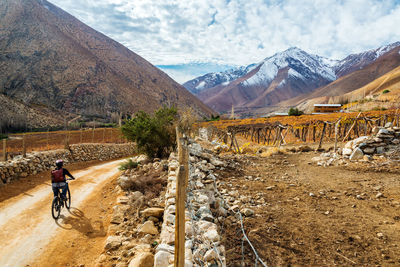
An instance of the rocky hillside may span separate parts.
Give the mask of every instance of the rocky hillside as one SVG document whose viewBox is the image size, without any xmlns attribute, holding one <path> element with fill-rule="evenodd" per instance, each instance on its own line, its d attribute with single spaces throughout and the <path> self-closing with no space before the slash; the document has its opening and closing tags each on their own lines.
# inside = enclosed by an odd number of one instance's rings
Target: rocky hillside
<svg viewBox="0 0 400 267">
<path fill-rule="evenodd" d="M 266 59 L 252 68 L 242 76 L 230 81 L 219 82 L 219 78 L 223 73 L 211 73 L 183 84 L 204 102 L 214 109 L 221 112 L 229 112 L 233 104 L 237 112 L 246 112 L 250 114 L 262 114 L 268 111 L 277 110 L 305 102 L 315 103 L 309 99 L 326 102 L 332 96 L 344 94 L 363 86 L 398 66 L 400 62 L 400 41 L 380 48 L 357 54 L 353 54 L 340 61 L 309 54 L 297 48 L 291 48 Z M 207 77 L 207 83 L 202 77 Z"/>
<path fill-rule="evenodd" d="M 63 115 L 58 111 L 45 108 L 39 106 L 35 107 L 28 106 L 18 101 L 12 99 L 4 95 L 0 94 L 0 134 L 3 130 L 39 128 L 55 127 L 65 122 L 61 119 Z"/>
<path fill-rule="evenodd" d="M 139 56 L 122 45 L 89 27 L 67 13 L 45 0 L 2 0 L 0 6 L 0 93 L 29 105 L 34 104 L 48 107 L 74 114 L 107 118 L 114 112 L 130 113 L 140 110 L 151 111 L 161 106 L 174 104 L 182 108 L 192 106 L 199 115 L 207 115 L 212 111 L 188 92 L 185 88 L 181 86 L 164 73 Z"/>
</svg>

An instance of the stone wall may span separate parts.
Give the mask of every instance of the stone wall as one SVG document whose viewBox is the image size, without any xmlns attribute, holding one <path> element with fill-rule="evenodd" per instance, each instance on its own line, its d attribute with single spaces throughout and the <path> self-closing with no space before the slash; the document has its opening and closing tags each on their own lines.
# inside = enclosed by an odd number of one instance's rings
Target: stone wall
<svg viewBox="0 0 400 267">
<path fill-rule="evenodd" d="M 185 219 L 186 223 L 185 228 L 186 232 L 185 251 L 185 266 L 212 266 L 226 266 L 225 257 L 225 249 L 221 242 L 221 238 L 219 234 L 220 227 L 218 217 L 227 215 L 227 211 L 223 200 L 218 198 L 216 187 L 216 178 L 212 170 L 227 165 L 225 163 L 203 150 L 199 144 L 193 142 L 189 148 L 190 155 L 189 164 L 189 181 L 187 191 L 187 200 L 185 214 Z M 164 219 L 160 236 L 160 244 L 156 249 L 154 264 L 155 267 L 173 266 L 174 256 L 175 224 L 175 201 L 177 172 L 179 165 L 175 154 L 171 154 L 169 161 L 168 183 L 165 201 Z"/>
<path fill-rule="evenodd" d="M 363 136 L 348 142 L 345 146 L 342 151 L 343 156 L 348 156 L 350 160 L 355 160 L 362 159 L 366 156 L 368 158 L 375 154 L 383 155 L 385 154 L 389 155 L 392 151 L 398 148 L 400 143 L 400 127 L 392 127 L 392 123 L 387 123 L 384 128 L 373 128 L 373 136 Z"/>
<path fill-rule="evenodd" d="M 123 157 L 133 155 L 135 151 L 135 148 L 133 144 L 77 144 L 75 145 L 71 145 L 69 149 L 62 149 L 49 151 L 28 153 L 26 157 L 18 156 L 5 162 L 0 162 L 0 186 L 19 178 L 37 174 L 39 172 L 49 170 L 53 168 L 57 159 L 63 159 L 67 164 L 69 163 L 96 160 L 104 161 Z"/>
</svg>

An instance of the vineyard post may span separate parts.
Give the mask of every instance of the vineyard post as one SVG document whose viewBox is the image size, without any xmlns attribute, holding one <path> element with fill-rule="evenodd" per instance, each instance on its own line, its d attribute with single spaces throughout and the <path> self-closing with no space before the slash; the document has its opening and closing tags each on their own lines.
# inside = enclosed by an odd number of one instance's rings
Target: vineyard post
<svg viewBox="0 0 400 267">
<path fill-rule="evenodd" d="M 92 131 L 92 143 L 94 143 L 94 137 L 95 129 L 93 126 Z"/>
<path fill-rule="evenodd" d="M 355 120 L 349 130 L 345 136 L 343 140 L 343 142 L 347 140 L 346 139 L 350 136 L 351 132 L 357 123 L 358 119 L 361 114 L 361 112 L 360 112 L 355 119 Z"/>
<path fill-rule="evenodd" d="M 367 135 L 367 130 L 368 126 L 366 118 L 364 116 L 364 135 Z"/>
<path fill-rule="evenodd" d="M 22 139 L 23 143 L 23 157 L 26 157 L 26 133 L 24 133 L 23 136 L 23 141 Z"/>
<path fill-rule="evenodd" d="M 80 143 L 82 143 L 83 139 L 83 130 L 84 129 L 80 128 Z"/>
<path fill-rule="evenodd" d="M 3 139 L 3 158 L 2 156 L 3 161 L 7 161 L 7 149 L 6 151 L 7 147 L 7 140 L 5 139 Z"/>
<path fill-rule="evenodd" d="M 334 153 L 336 153 L 337 149 L 337 143 L 339 128 L 340 123 L 341 119 L 342 118 L 340 118 L 335 125 L 335 142 L 334 149 Z"/>
<path fill-rule="evenodd" d="M 327 123 L 325 121 L 324 123 L 323 129 L 322 131 L 320 140 L 317 150 L 320 150 L 321 148 L 323 139 L 325 134 L 326 128 Z"/>
<path fill-rule="evenodd" d="M 313 125 L 313 142 L 317 141 L 316 140 L 316 125 Z"/>
<path fill-rule="evenodd" d="M 106 128 L 104 128 L 103 131 L 103 139 L 102 143 L 105 143 L 105 136 Z"/>
<path fill-rule="evenodd" d="M 113 128 L 111 128 L 110 133 L 110 142 L 113 143 L 113 139 L 112 141 L 113 135 Z"/>
</svg>

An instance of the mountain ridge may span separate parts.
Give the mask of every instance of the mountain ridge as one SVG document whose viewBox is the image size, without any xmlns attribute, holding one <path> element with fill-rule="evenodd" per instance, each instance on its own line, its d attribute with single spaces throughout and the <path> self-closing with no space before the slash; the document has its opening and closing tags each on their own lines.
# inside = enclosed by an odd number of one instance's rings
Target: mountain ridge
<svg viewBox="0 0 400 267">
<path fill-rule="evenodd" d="M 27 105 L 34 104 L 43 105 L 70 113 L 86 116 L 99 116 L 106 119 L 114 113 L 131 114 L 140 110 L 150 112 L 163 105 L 175 105 L 182 109 L 192 107 L 199 116 L 206 116 L 214 112 L 190 94 L 184 87 L 174 81 L 166 74 L 141 57 L 120 44 L 88 26 L 66 12 L 45 0 L 3 0 L 0 5 L 0 93 L 14 99 L 20 100 Z"/>
<path fill-rule="evenodd" d="M 268 57 L 256 65 L 255 69 L 261 70 L 248 77 L 242 76 L 226 85 L 218 84 L 215 86 L 196 92 L 188 88 L 193 93 L 199 97 L 202 101 L 214 109 L 221 112 L 229 112 L 232 106 L 239 110 L 243 109 L 247 111 L 253 109 L 258 109 L 266 107 L 280 106 L 280 103 L 290 103 L 290 100 L 314 94 L 322 96 L 316 92 L 330 86 L 340 79 L 349 79 L 345 78 L 352 73 L 362 70 L 393 50 L 400 47 L 400 42 L 396 42 L 388 45 L 356 54 L 352 54 L 341 60 L 333 60 L 316 55 L 310 54 L 296 47 L 292 47 L 282 52 L 277 53 L 270 57 Z M 374 75 L 363 74 L 368 78 L 362 79 L 358 77 L 351 88 L 356 89 L 383 74 L 381 70 Z M 381 67 L 386 72 L 391 70 L 395 66 L 391 65 L 387 68 Z M 238 95 L 254 95 L 246 99 Z M 348 89 L 342 92 L 347 93 Z M 211 78 L 211 74 L 206 74 Z M 188 85 L 189 81 L 183 85 Z M 332 89 L 332 93 L 337 92 Z"/>
</svg>

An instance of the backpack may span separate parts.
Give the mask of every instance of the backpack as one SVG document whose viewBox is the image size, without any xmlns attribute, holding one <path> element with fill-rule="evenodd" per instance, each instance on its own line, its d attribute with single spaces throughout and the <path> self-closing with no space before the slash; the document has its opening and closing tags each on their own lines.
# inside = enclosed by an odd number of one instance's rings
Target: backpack
<svg viewBox="0 0 400 267">
<path fill-rule="evenodd" d="M 52 182 L 63 182 L 65 181 L 63 173 L 63 168 L 60 168 L 60 169 L 51 171 L 52 178 Z"/>
</svg>

